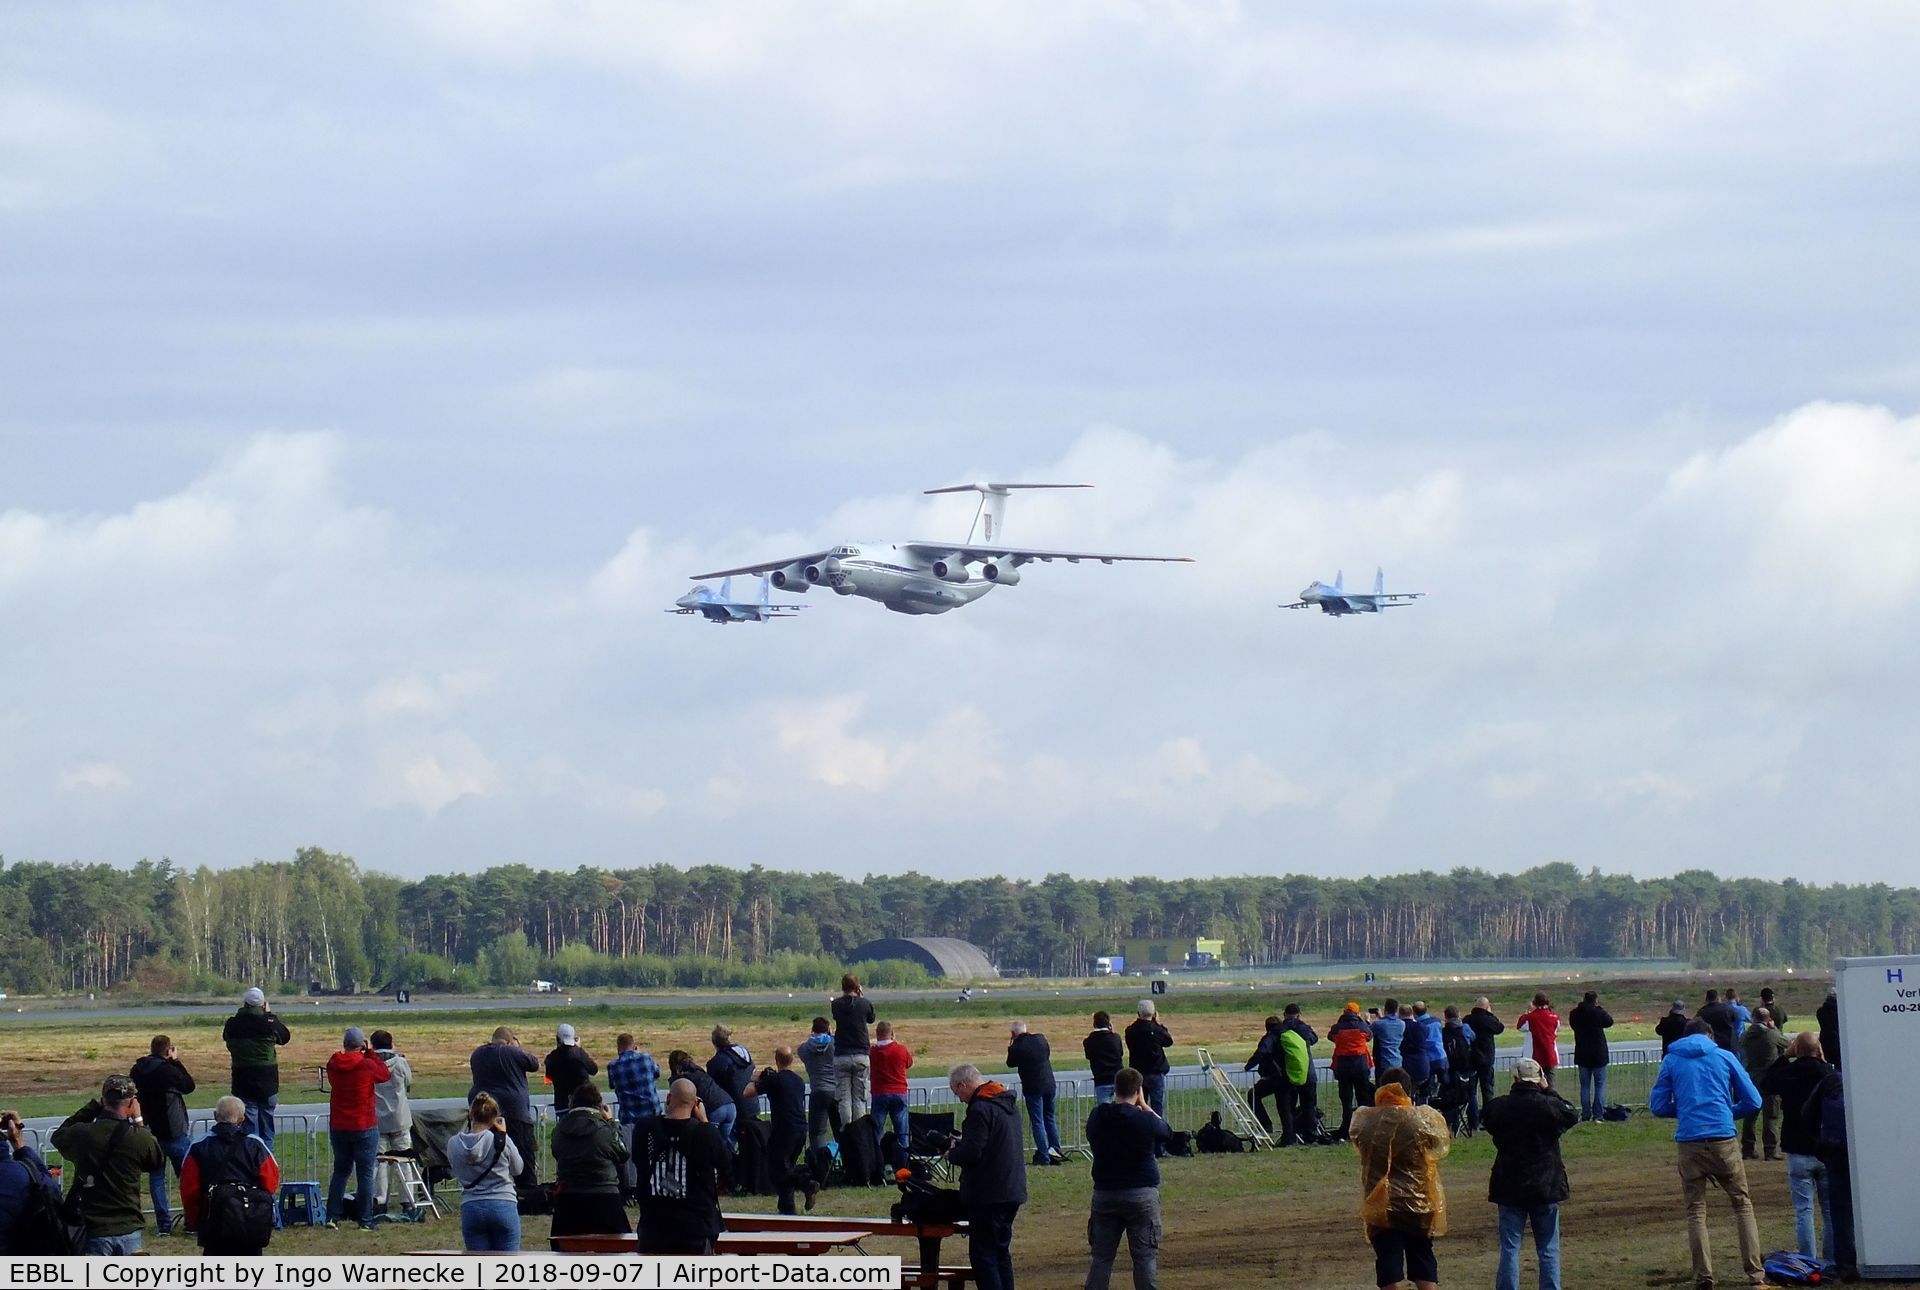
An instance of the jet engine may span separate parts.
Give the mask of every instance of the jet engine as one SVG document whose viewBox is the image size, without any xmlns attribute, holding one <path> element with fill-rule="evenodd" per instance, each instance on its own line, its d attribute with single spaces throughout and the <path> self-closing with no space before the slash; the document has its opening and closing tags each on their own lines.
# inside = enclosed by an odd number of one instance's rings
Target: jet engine
<svg viewBox="0 0 1920 1290">
<path fill-rule="evenodd" d="M 1020 571 L 1011 564 L 1003 564 L 996 561 L 988 561 L 982 565 L 981 574 L 987 581 L 1005 585 L 1017 585 L 1021 579 Z"/>
<path fill-rule="evenodd" d="M 951 560 L 945 559 L 937 560 L 931 565 L 931 570 L 935 577 L 945 581 L 956 583 L 964 583 L 970 580 L 971 574 L 965 561 L 956 557 Z"/>
<path fill-rule="evenodd" d="M 802 572 L 806 581 L 812 584 L 831 583 L 841 570 L 841 562 L 836 558 L 830 557 L 817 563 L 807 565 Z"/>
<path fill-rule="evenodd" d="M 809 589 L 803 566 L 797 564 L 785 568 L 774 570 L 769 576 L 770 585 L 779 590 L 803 595 Z"/>
</svg>

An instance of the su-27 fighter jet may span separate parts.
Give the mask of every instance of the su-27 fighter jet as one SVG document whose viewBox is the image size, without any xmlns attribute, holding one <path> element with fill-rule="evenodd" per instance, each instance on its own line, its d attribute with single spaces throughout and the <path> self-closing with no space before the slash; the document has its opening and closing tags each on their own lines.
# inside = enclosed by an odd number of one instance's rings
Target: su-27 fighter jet
<svg viewBox="0 0 1920 1290">
<path fill-rule="evenodd" d="M 777 618 L 796 617 L 804 605 L 771 602 L 769 580 L 760 578 L 758 602 L 733 601 L 730 589 L 731 578 L 725 578 L 717 594 L 703 583 L 675 601 L 676 608 L 664 612 L 681 615 L 699 614 L 710 622 L 723 625 L 735 622 L 762 622 Z"/>
<path fill-rule="evenodd" d="M 1372 593 L 1345 592 L 1343 588 L 1343 572 L 1337 572 L 1335 582 L 1330 586 L 1316 580 L 1300 593 L 1300 600 L 1279 606 L 1288 609 L 1310 609 L 1318 606 L 1325 614 L 1336 616 L 1375 613 L 1422 597 L 1426 593 L 1384 593 L 1384 570 L 1377 569 Z"/>
<path fill-rule="evenodd" d="M 807 554 L 693 576 L 696 580 L 763 573 L 777 590 L 802 593 L 821 586 L 841 595 L 868 598 L 898 613 L 917 615 L 939 614 L 975 601 L 997 586 L 1018 585 L 1022 567 L 1033 562 L 1192 562 L 1188 557 L 1144 556 L 1025 548 L 1006 545 L 1003 536 L 1006 501 L 1014 490 L 1092 487 L 1084 484 L 1029 484 L 980 482 L 925 491 L 929 495 L 975 492 L 981 497 L 966 540 L 844 544 Z"/>
</svg>

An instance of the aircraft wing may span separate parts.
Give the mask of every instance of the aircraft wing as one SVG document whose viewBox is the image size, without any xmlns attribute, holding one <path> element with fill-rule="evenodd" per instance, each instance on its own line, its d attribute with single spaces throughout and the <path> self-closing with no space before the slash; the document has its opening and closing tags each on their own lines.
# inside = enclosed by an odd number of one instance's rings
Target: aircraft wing
<svg viewBox="0 0 1920 1290">
<path fill-rule="evenodd" d="M 1290 610 L 1309 609 L 1315 606 L 1310 602 L 1302 600 L 1296 602 L 1281 604 L 1277 607 Z"/>
<path fill-rule="evenodd" d="M 797 564 L 809 564 L 825 560 L 831 555 L 830 551 L 824 550 L 731 569 L 690 575 L 692 581 L 734 576 L 765 574 Z"/>
<path fill-rule="evenodd" d="M 1424 597 L 1426 593 L 1379 593 L 1370 597 L 1378 606 L 1383 608 Z"/>
<path fill-rule="evenodd" d="M 930 559 L 945 556 L 958 557 L 967 561 L 992 560 L 1009 560 L 1017 566 L 1032 562 L 1051 562 L 1057 560 L 1073 563 L 1096 561 L 1105 564 L 1120 562 L 1169 562 L 1192 563 L 1192 557 L 1180 557 L 1061 551 L 945 542 L 922 541 L 903 544 L 906 549 Z"/>
</svg>

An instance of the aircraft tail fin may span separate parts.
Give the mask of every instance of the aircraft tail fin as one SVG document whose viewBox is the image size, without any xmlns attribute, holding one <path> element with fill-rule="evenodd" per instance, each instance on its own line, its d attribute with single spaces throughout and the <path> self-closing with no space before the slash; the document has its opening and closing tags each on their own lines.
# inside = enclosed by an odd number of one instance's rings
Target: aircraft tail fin
<svg viewBox="0 0 1920 1290">
<path fill-rule="evenodd" d="M 730 587 L 731 577 L 723 578 L 719 593 L 719 599 L 724 602 L 731 602 L 731 596 Z"/>
<path fill-rule="evenodd" d="M 1377 596 L 1384 594 L 1384 573 L 1383 568 L 1377 567 L 1373 590 L 1373 594 Z"/>
<path fill-rule="evenodd" d="M 970 544 L 977 538 L 981 543 L 1003 542 L 1006 504 L 1011 491 L 1046 489 L 1085 489 L 1093 486 L 1085 484 L 977 482 L 968 484 L 924 490 L 927 495 L 958 493 L 972 491 L 980 494 L 980 503 L 966 539 Z"/>
<path fill-rule="evenodd" d="M 764 607 L 770 605 L 770 577 L 762 576 L 759 581 L 760 604 Z"/>
<path fill-rule="evenodd" d="M 1336 593 L 1343 591 L 1344 573 L 1342 570 L 1336 572 L 1336 578 L 1332 588 Z"/>
</svg>

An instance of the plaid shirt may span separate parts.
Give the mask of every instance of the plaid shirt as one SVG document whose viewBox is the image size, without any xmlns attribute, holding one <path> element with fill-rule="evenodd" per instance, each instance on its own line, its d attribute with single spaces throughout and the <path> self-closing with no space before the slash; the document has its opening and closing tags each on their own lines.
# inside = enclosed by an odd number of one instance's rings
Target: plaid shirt
<svg viewBox="0 0 1920 1290">
<path fill-rule="evenodd" d="M 655 1059 L 644 1050 L 632 1049 L 615 1057 L 606 1068 L 607 1080 L 616 1097 L 620 1122 L 630 1124 L 652 1117 L 659 1112 L 656 1088 L 660 1073 Z"/>
</svg>

